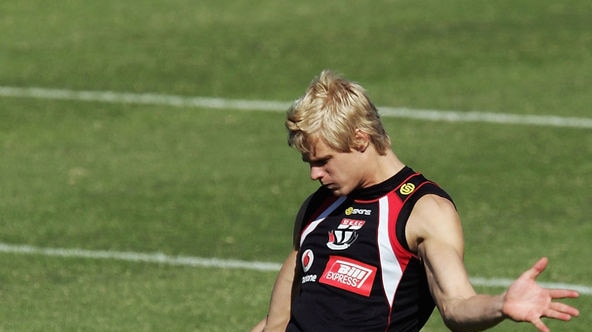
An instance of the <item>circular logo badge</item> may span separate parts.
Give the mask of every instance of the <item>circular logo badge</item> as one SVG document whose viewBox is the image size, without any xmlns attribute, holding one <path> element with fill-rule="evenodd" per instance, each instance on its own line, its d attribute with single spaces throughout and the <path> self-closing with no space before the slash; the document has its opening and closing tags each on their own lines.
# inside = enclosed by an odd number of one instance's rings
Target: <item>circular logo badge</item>
<svg viewBox="0 0 592 332">
<path fill-rule="evenodd" d="M 314 260 L 314 255 L 312 250 L 310 249 L 308 249 L 303 253 L 302 258 L 302 262 L 303 270 L 305 273 L 308 272 L 312 265 Z"/>
<path fill-rule="evenodd" d="M 400 193 L 403 195 L 408 195 L 414 191 L 415 187 L 416 186 L 412 183 L 406 183 L 402 185 L 400 189 Z"/>
</svg>

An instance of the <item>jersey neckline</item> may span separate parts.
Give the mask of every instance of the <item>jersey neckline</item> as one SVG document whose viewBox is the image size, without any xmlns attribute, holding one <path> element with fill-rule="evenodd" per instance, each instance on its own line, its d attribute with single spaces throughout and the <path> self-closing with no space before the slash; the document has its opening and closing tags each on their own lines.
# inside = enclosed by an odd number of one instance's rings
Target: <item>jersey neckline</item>
<svg viewBox="0 0 592 332">
<path fill-rule="evenodd" d="M 373 185 L 369 187 L 356 189 L 349 194 L 348 197 L 349 198 L 357 200 L 372 200 L 377 199 L 385 195 L 393 190 L 405 181 L 405 180 L 416 172 L 408 166 L 404 166 L 400 171 L 390 178 L 380 183 Z"/>
</svg>

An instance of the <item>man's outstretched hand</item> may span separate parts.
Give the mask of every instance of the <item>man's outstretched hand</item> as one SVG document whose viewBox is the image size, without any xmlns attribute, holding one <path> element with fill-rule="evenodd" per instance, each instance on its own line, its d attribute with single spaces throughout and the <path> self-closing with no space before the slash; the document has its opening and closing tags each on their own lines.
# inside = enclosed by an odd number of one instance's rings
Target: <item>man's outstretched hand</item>
<svg viewBox="0 0 592 332">
<path fill-rule="evenodd" d="M 502 310 L 507 317 L 515 321 L 526 322 L 531 322 L 540 332 L 549 332 L 549 329 L 540 318 L 545 317 L 566 321 L 579 315 L 579 311 L 575 308 L 565 304 L 555 301 L 556 299 L 569 298 L 575 298 L 579 296 L 578 292 L 573 290 L 561 289 L 550 289 L 544 288 L 537 284 L 535 280 L 539 274 L 543 272 L 548 263 L 548 258 L 541 258 L 534 266 L 522 274 L 508 289 L 504 295 L 504 302 Z"/>
</svg>

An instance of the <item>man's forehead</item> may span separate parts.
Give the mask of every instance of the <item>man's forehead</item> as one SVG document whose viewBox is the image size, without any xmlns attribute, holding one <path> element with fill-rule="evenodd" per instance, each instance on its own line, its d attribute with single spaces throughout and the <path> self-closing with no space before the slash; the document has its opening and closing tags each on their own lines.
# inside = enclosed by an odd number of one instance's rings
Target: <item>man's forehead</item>
<svg viewBox="0 0 592 332">
<path fill-rule="evenodd" d="M 335 151 L 330 147 L 321 139 L 316 139 L 310 142 L 309 148 L 307 152 L 302 153 L 302 160 L 306 162 L 310 161 L 327 159 L 331 157 L 331 156 Z"/>
</svg>

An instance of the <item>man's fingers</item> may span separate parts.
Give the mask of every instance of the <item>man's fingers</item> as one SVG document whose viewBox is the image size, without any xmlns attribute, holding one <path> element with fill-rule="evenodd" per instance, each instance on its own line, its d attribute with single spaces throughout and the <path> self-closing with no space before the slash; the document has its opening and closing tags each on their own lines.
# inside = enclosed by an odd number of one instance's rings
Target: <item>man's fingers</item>
<svg viewBox="0 0 592 332">
<path fill-rule="evenodd" d="M 550 331 L 540 318 L 537 318 L 530 322 L 540 331 L 543 332 L 548 332 Z"/>
<path fill-rule="evenodd" d="M 550 296 L 554 299 L 569 298 L 575 298 L 579 297 L 579 293 L 577 291 L 564 289 L 550 289 L 549 292 Z"/>
<path fill-rule="evenodd" d="M 551 303 L 549 312 L 553 312 L 554 315 L 547 315 L 548 317 L 563 320 L 568 320 L 572 318 L 570 317 L 575 317 L 579 316 L 579 312 L 580 311 L 575 308 L 568 305 L 562 303 L 558 303 L 554 302 L 555 303 Z M 562 317 L 554 317 L 556 316 L 553 316 L 558 314 L 562 315 L 560 316 Z"/>
<path fill-rule="evenodd" d="M 527 276 L 529 278 L 535 280 L 538 275 L 544 271 L 547 266 L 549 260 L 545 257 L 541 257 L 533 266 L 533 267 L 524 273 L 523 276 Z"/>
</svg>

